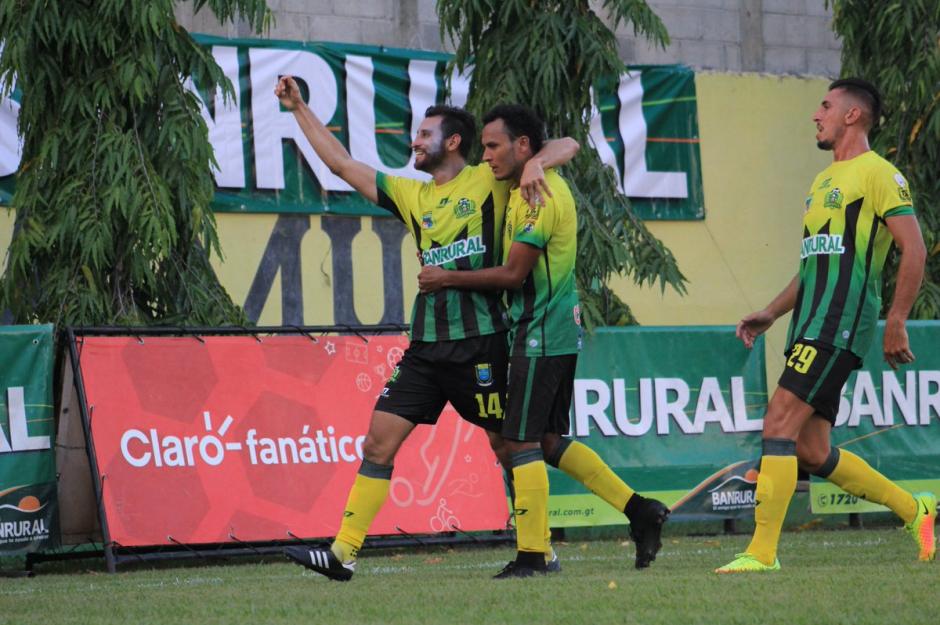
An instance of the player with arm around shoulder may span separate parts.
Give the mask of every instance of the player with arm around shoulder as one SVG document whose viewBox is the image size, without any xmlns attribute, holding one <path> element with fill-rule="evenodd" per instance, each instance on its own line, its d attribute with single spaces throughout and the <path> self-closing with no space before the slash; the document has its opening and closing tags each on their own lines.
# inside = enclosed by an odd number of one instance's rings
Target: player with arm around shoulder
<svg viewBox="0 0 940 625">
<path fill-rule="evenodd" d="M 505 336 L 508 326 L 496 293 L 452 292 L 417 295 L 411 316 L 411 343 L 377 400 L 363 448 L 363 460 L 348 498 L 339 531 L 330 549 L 287 548 L 286 553 L 293 561 L 335 580 L 349 580 L 354 573 L 356 557 L 371 524 L 387 498 L 395 455 L 416 425 L 434 424 L 448 401 L 464 419 L 484 429 L 497 456 L 504 454 L 500 432 L 507 363 Z M 446 106 L 429 107 L 411 144 L 415 168 L 432 176 L 428 182 L 384 174 L 355 159 L 308 108 L 293 77 L 281 77 L 274 93 L 284 107 L 292 111 L 307 140 L 328 167 L 360 193 L 401 220 L 413 236 L 422 262 L 457 268 L 483 268 L 498 262 L 499 240 L 508 186 L 495 180 L 489 167 L 468 165 L 466 159 L 476 135 L 475 119 L 462 109 Z M 577 143 L 567 138 L 548 143 L 529 169 L 530 190 L 534 198 L 541 192 L 540 170 L 568 161 L 578 149 Z M 496 398 L 486 402 L 482 411 L 477 397 Z"/>
<path fill-rule="evenodd" d="M 544 203 L 533 207 L 524 201 L 515 188 L 510 194 L 503 234 L 503 264 L 475 271 L 448 271 L 425 265 L 418 278 L 421 292 L 434 292 L 442 288 L 506 290 L 511 319 L 509 388 L 502 434 L 510 451 L 513 468 L 518 546 L 516 558 L 496 577 L 528 576 L 540 571 L 540 552 L 550 549 L 546 540 L 548 483 L 545 462 L 556 466 L 627 515 L 637 547 L 635 566 L 643 569 L 654 560 L 660 547 L 660 533 L 669 511 L 663 504 L 635 493 L 588 447 L 565 436 L 569 430 L 569 412 L 581 335 L 579 305 L 574 274 L 577 251 L 577 218 L 574 201 L 566 181 L 555 171 L 547 171 L 544 179 L 551 193 L 544 193 Z M 531 109 L 517 105 L 498 106 L 484 116 L 483 157 L 497 179 L 517 183 L 527 162 L 539 148 L 544 135 L 544 125 Z"/>
</svg>

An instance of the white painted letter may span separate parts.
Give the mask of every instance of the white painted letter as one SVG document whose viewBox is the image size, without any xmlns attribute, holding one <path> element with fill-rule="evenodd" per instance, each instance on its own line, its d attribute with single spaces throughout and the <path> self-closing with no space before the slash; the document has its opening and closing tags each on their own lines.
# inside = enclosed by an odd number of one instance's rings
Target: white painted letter
<svg viewBox="0 0 940 625">
<path fill-rule="evenodd" d="M 610 390 L 605 381 L 597 379 L 576 379 L 574 385 L 575 425 L 575 437 L 585 437 L 590 435 L 590 426 L 588 419 L 593 419 L 604 436 L 615 436 L 617 431 L 605 413 L 610 404 Z M 591 392 L 597 393 L 597 402 L 589 403 L 587 394 Z"/>
<path fill-rule="evenodd" d="M 252 118 L 254 130 L 255 162 L 257 173 L 257 186 L 262 189 L 285 189 L 282 142 L 285 138 L 294 141 L 323 188 L 330 191 L 352 191 L 351 187 L 332 173 L 316 154 L 304 135 L 291 112 L 281 112 L 278 101 L 273 92 L 280 75 L 292 75 L 306 82 L 311 94 L 310 108 L 312 113 L 326 125 L 330 122 L 337 109 L 337 87 L 334 75 L 328 64 L 319 56 L 309 51 L 251 48 L 249 52 L 252 96 Z"/>
</svg>

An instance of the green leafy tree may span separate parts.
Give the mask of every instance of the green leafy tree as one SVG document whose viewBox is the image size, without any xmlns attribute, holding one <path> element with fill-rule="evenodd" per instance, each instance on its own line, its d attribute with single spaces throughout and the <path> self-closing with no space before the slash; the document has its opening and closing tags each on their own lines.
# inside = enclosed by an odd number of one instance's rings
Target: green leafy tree
<svg viewBox="0 0 940 625">
<path fill-rule="evenodd" d="M 872 147 L 895 164 L 909 180 L 928 251 L 927 268 L 924 285 L 913 307 L 912 318 L 940 319 L 940 3 L 935 0 L 910 0 L 886 2 L 882 0 L 827 0 L 826 4 L 833 9 L 833 29 L 842 42 L 842 76 L 860 76 L 878 86 L 883 96 L 883 119 L 871 135 Z M 896 253 L 886 271 L 887 287 L 885 306 L 890 305 L 897 265 Z"/>
<path fill-rule="evenodd" d="M 213 94 L 220 86 L 230 98 L 233 88 L 207 50 L 199 46 L 174 19 L 175 0 L 96 0 L 92 1 L 0 0 L 0 29 L 3 39 L 0 66 L 4 92 L 10 92 L 16 79 L 22 95 L 18 129 L 25 142 L 13 203 L 16 213 L 14 232 L 0 286 L 0 310 L 9 309 L 18 323 L 51 322 L 58 324 L 218 324 L 243 322 L 244 316 L 220 285 L 208 257 L 220 251 L 210 203 L 215 190 L 211 170 L 214 158 L 196 97 L 182 86 L 188 78 L 197 78 L 201 88 Z M 271 18 L 264 0 L 195 0 L 196 11 L 208 6 L 222 23 L 242 17 L 259 33 Z"/>
<path fill-rule="evenodd" d="M 627 70 L 618 56 L 615 35 L 609 26 L 591 9 L 589 0 L 439 0 L 437 5 L 442 39 L 450 39 L 456 48 L 453 63 L 460 71 L 474 63 L 467 108 L 478 115 L 500 102 L 521 102 L 535 109 L 545 121 L 550 136 L 572 136 L 582 144 L 582 151 L 564 170 L 579 208 L 579 256 L 576 276 L 582 301 L 582 313 L 587 326 L 635 323 L 629 308 L 606 285 L 611 275 L 627 275 L 638 284 L 668 286 L 685 293 L 685 281 L 672 254 L 633 213 L 628 199 L 617 192 L 614 174 L 602 162 L 588 140 L 592 87 Z M 600 4 L 615 28 L 621 23 L 632 24 L 635 31 L 660 46 L 668 45 L 668 35 L 662 23 L 643 0 L 605 0 Z"/>
</svg>

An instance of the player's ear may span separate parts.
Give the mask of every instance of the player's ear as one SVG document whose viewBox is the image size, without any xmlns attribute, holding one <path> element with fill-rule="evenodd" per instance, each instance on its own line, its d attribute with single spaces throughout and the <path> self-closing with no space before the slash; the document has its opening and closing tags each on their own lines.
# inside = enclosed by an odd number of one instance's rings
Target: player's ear
<svg viewBox="0 0 940 625">
<path fill-rule="evenodd" d="M 459 151 L 462 139 L 459 133 L 453 133 L 447 140 L 444 148 L 448 151 L 455 152 Z"/>
<path fill-rule="evenodd" d="M 850 106 L 846 112 L 844 118 L 846 125 L 852 125 L 860 122 L 863 116 L 863 113 L 860 106 Z"/>
</svg>

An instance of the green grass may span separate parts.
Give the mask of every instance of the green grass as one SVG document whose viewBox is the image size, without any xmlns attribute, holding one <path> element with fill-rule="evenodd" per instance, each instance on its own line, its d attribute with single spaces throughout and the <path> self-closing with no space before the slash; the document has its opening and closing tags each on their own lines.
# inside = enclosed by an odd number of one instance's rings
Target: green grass
<svg viewBox="0 0 940 625">
<path fill-rule="evenodd" d="M 648 571 L 633 570 L 633 544 L 617 540 L 557 543 L 564 570 L 559 574 L 537 579 L 496 581 L 489 578 L 514 554 L 509 547 L 409 550 L 364 554 L 352 582 L 334 583 L 279 559 L 209 567 L 133 568 L 114 575 L 80 569 L 75 565 L 41 565 L 34 579 L 0 580 L 0 624 L 155 623 L 231 624 L 236 623 L 375 624 L 576 624 L 629 623 L 684 625 L 696 623 L 876 624 L 933 622 L 940 563 L 917 563 L 914 542 L 897 528 L 860 530 L 785 532 L 780 553 L 783 570 L 774 574 L 717 576 L 711 570 L 729 561 L 749 540 L 745 535 L 703 537 L 667 536 L 660 557 Z"/>
</svg>

